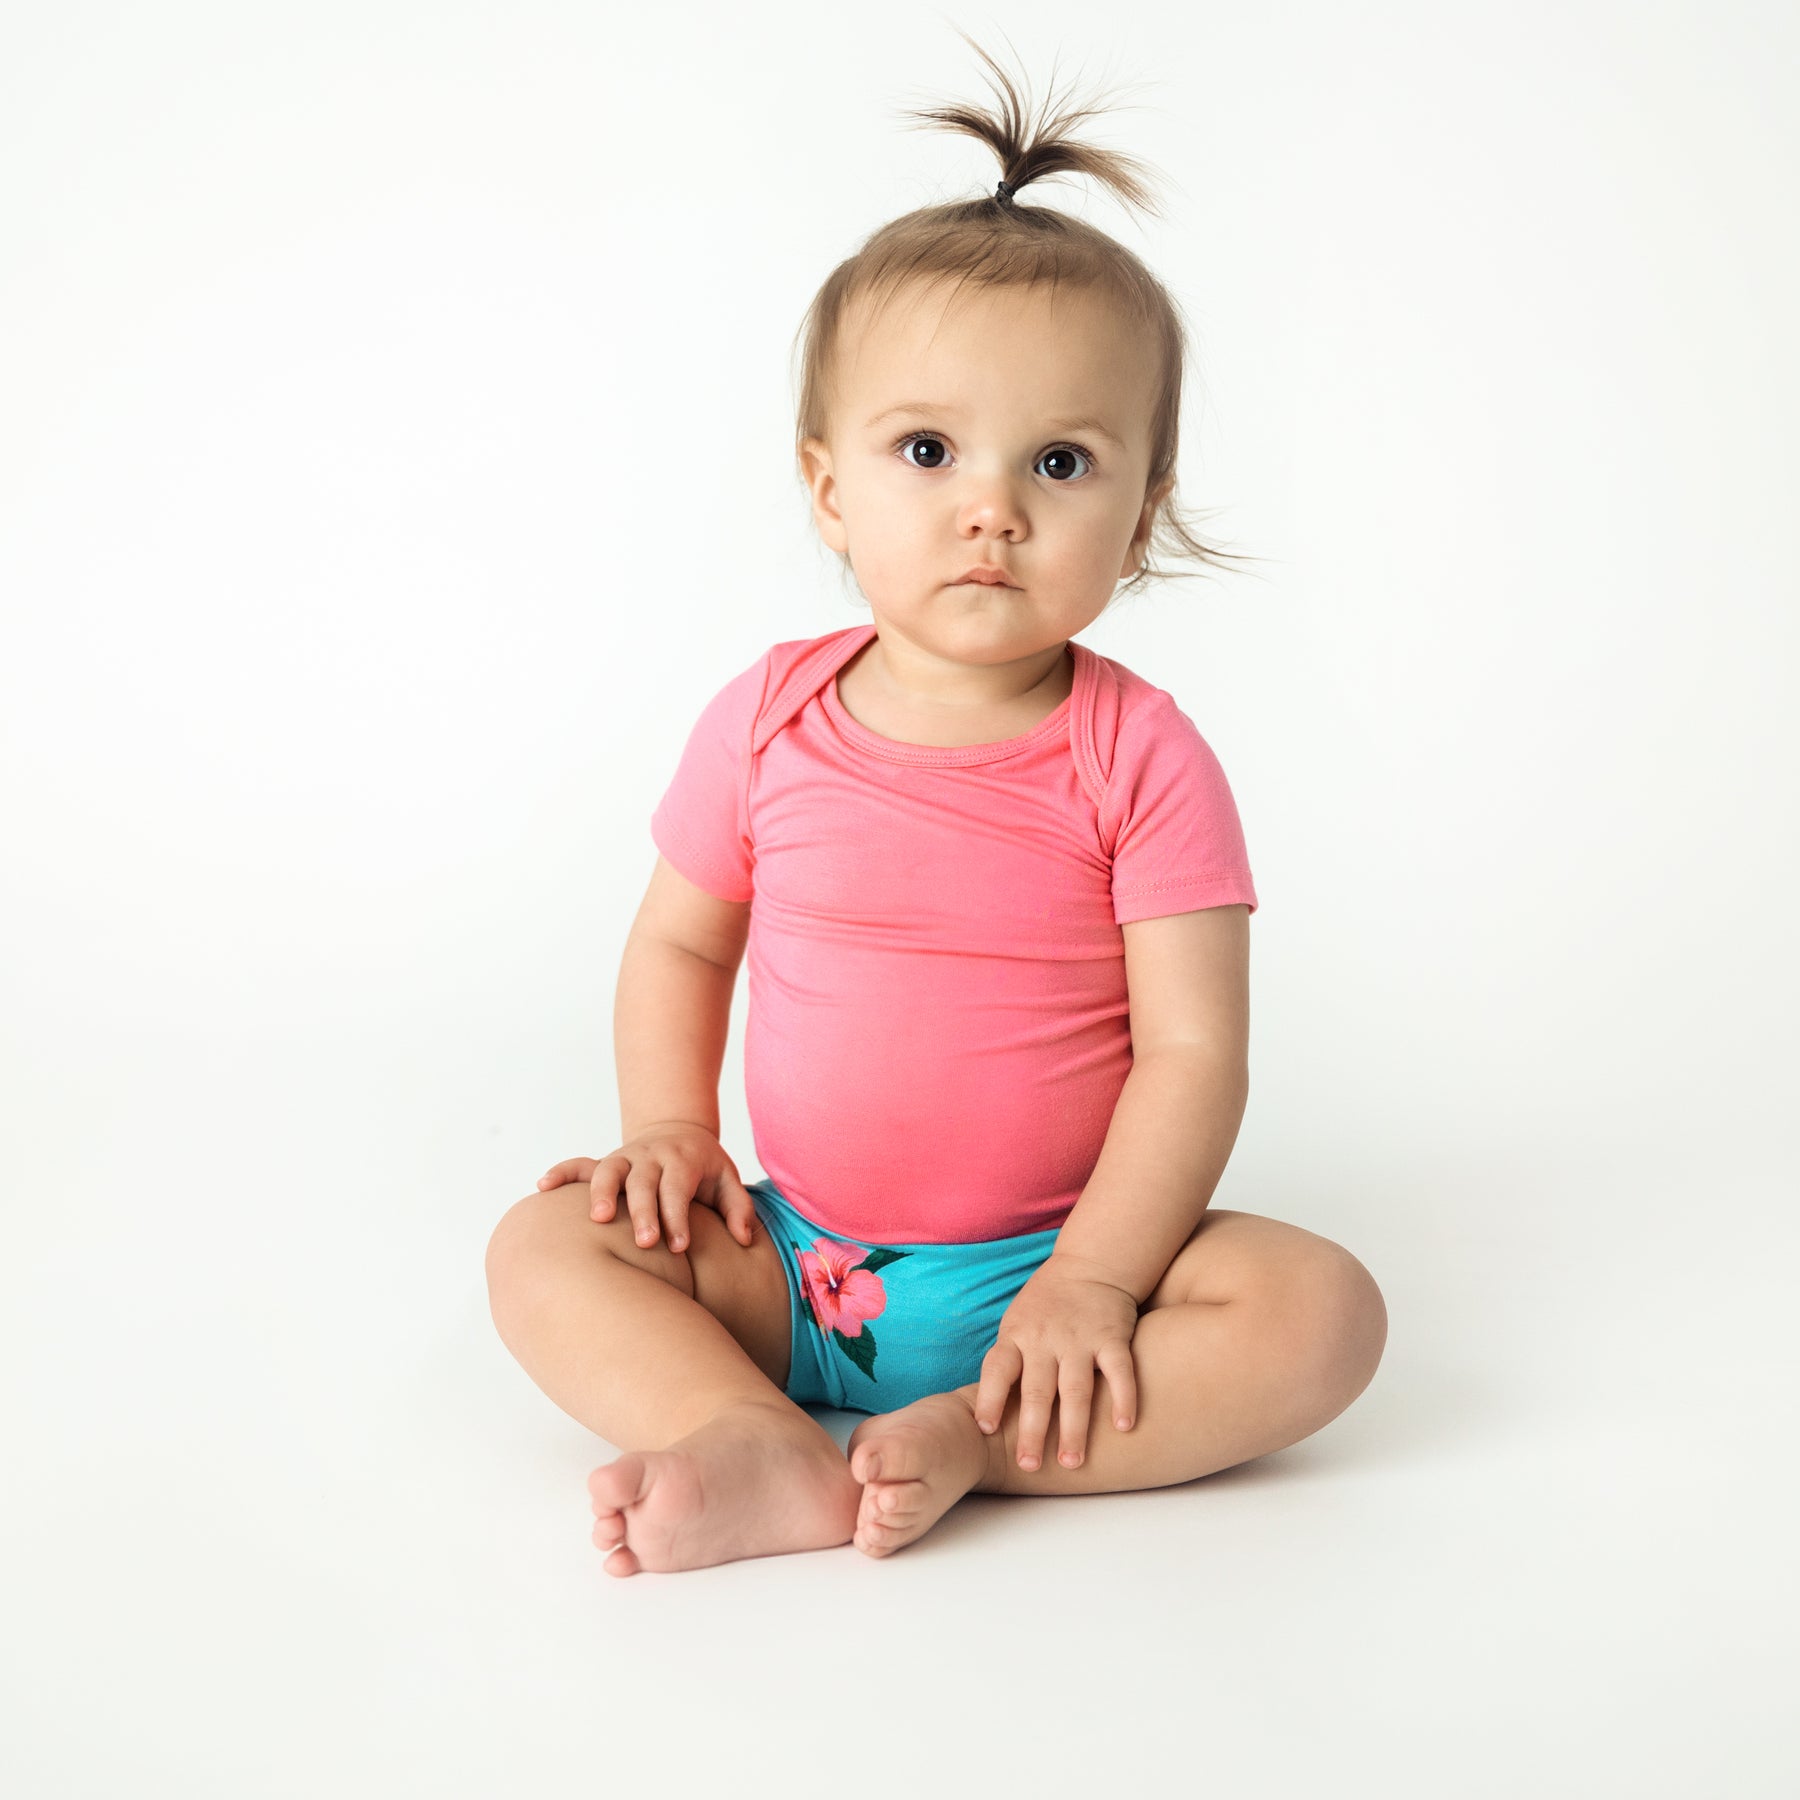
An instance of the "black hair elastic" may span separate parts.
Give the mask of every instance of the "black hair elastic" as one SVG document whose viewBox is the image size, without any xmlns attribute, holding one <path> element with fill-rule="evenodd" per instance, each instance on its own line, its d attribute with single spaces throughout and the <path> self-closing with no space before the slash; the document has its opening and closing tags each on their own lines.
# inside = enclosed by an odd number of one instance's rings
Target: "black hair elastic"
<svg viewBox="0 0 1800 1800">
<path fill-rule="evenodd" d="M 1012 197 L 1013 191 L 1003 179 L 998 183 L 994 197 L 1003 202 L 1009 202 Z"/>
</svg>

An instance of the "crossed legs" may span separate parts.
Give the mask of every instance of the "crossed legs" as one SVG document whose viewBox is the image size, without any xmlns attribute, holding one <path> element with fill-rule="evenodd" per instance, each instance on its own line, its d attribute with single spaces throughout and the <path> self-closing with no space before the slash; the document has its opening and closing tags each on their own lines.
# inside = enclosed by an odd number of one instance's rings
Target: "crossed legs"
<svg viewBox="0 0 1800 1800">
<path fill-rule="evenodd" d="M 553 1402 L 624 1453 L 589 1476 L 597 1546 L 609 1550 L 608 1573 L 680 1568 L 852 1542 L 871 1555 L 885 1555 L 920 1535 L 968 1490 L 1037 1494 L 1109 1492 L 1183 1482 L 1299 1441 L 1341 1413 L 1371 1380 L 1385 1340 L 1385 1309 L 1373 1279 L 1347 1250 L 1302 1229 L 1249 1213 L 1210 1210 L 1143 1307 L 1132 1345 L 1139 1392 L 1137 1423 L 1120 1433 L 1106 1404 L 1093 1406 L 1083 1461 L 1073 1469 L 1059 1463 L 1055 1398 L 1012 1390 L 1000 1431 L 987 1438 L 974 1425 L 975 1384 L 860 1422 L 846 1458 L 824 1427 L 782 1392 L 788 1354 L 786 1281 L 766 1233 L 740 1246 L 708 1207 L 692 1207 L 688 1252 L 635 1245 L 628 1220 L 592 1221 L 587 1184 L 575 1183 L 524 1198 L 503 1218 L 487 1249 L 493 1320 L 508 1348 Z"/>
</svg>

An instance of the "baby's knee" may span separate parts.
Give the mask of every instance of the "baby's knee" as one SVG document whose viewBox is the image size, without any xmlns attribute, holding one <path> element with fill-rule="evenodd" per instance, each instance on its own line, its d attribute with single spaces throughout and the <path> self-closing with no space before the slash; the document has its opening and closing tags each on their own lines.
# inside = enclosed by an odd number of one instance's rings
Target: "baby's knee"
<svg viewBox="0 0 1800 1800">
<path fill-rule="evenodd" d="M 590 1183 L 572 1182 L 521 1198 L 503 1215 L 488 1241 L 485 1265 L 490 1298 L 540 1287 L 546 1278 L 557 1279 L 572 1265 L 600 1258 L 642 1267 L 686 1293 L 693 1292 L 686 1257 L 669 1251 L 662 1240 L 647 1248 L 634 1242 L 632 1220 L 622 1207 L 609 1220 L 597 1221 L 591 1215 L 592 1199 Z"/>
<path fill-rule="evenodd" d="M 1354 1393 L 1360 1393 L 1372 1379 L 1384 1352 L 1387 1333 L 1387 1313 L 1384 1297 L 1371 1272 L 1349 1251 L 1333 1241 L 1311 1276 L 1308 1304 L 1318 1336 L 1319 1347 L 1334 1380 L 1349 1382 Z"/>
</svg>

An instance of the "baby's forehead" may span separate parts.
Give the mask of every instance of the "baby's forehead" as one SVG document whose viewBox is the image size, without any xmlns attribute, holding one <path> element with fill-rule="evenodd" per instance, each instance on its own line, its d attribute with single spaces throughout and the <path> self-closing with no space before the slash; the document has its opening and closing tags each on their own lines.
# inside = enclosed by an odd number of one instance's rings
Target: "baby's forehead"
<svg viewBox="0 0 1800 1800">
<path fill-rule="evenodd" d="M 839 325 L 840 348 L 860 356 L 898 348 L 913 352 L 926 345 L 989 351 L 1019 337 L 1029 338 L 1038 352 L 1078 354 L 1090 339 L 1115 337 L 1124 325 L 1124 308 L 1113 298 L 1096 289 L 1066 285 L 1033 284 L 983 285 L 911 282 L 889 292 L 858 295 L 845 306 Z"/>
<path fill-rule="evenodd" d="M 1029 341 L 1035 356 L 1081 357 L 1094 345 L 1139 337 L 1121 301 L 1098 290 L 1070 286 L 948 287 L 941 283 L 925 287 L 914 285 L 880 296 L 863 296 L 844 307 L 838 332 L 840 347 L 862 357 L 900 348 L 910 354 L 948 349 L 979 354 L 1001 354 L 1019 341 Z"/>
<path fill-rule="evenodd" d="M 835 380 L 843 424 L 859 430 L 910 410 L 944 415 L 1014 409 L 1027 396 L 1034 409 L 1070 419 L 1111 421 L 1120 438 L 1151 406 L 1156 374 L 1142 334 L 1130 329 L 1103 297 L 1068 292 L 964 291 L 944 301 L 934 293 L 897 293 L 881 303 L 845 309 Z"/>
</svg>

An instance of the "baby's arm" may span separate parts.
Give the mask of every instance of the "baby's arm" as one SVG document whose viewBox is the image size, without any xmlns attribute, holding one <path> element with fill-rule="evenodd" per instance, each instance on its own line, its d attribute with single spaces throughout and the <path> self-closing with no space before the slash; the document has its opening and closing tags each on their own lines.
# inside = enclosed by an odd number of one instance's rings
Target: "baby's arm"
<svg viewBox="0 0 1800 1800">
<path fill-rule="evenodd" d="M 1192 1237 L 1231 1152 L 1247 1100 L 1248 906 L 1237 903 L 1123 924 L 1133 1059 L 1091 1178 L 1058 1232 L 1055 1248 L 1012 1300 L 985 1360 L 975 1402 L 976 1423 L 986 1432 L 997 1432 L 1015 1382 L 1022 1392 L 1017 1448 L 1021 1467 L 1035 1468 L 1047 1433 L 1051 1400 L 1061 1395 L 1061 1460 L 1073 1468 L 1083 1457 L 1096 1365 L 1107 1382 L 1120 1431 L 1132 1428 L 1137 1400 L 1136 1361 L 1131 1347 L 1139 1310 Z"/>
<path fill-rule="evenodd" d="M 719 1137 L 718 1088 L 738 967 L 747 941 L 749 903 L 730 903 L 696 887 L 660 856 L 622 955 L 614 1005 L 614 1043 L 623 1139 L 621 1147 L 597 1162 L 573 1158 L 546 1173 L 540 1188 L 575 1180 L 591 1180 L 593 1217 L 610 1220 L 622 1188 L 641 1244 L 654 1244 L 660 1224 L 678 1254 L 689 1246 L 688 1208 L 693 1200 L 714 1207 L 746 1246 L 754 1236 L 754 1205 Z"/>
<path fill-rule="evenodd" d="M 697 1124 L 717 1137 L 719 1126 L 718 1089 L 737 974 L 747 939 L 750 904 L 727 902 L 692 884 L 660 855 L 624 949 L 615 995 L 614 1044 L 623 1136 L 628 1140 L 653 1123 L 676 1121 Z"/>
<path fill-rule="evenodd" d="M 1092 1176 L 1058 1236 L 1055 1255 L 1079 1263 L 1128 1290 L 1141 1305 L 1197 1227 L 1235 1144 L 1248 1096 L 1248 906 L 1232 904 L 1124 924 L 1133 1062 Z"/>
</svg>

